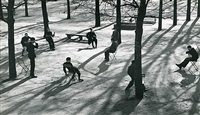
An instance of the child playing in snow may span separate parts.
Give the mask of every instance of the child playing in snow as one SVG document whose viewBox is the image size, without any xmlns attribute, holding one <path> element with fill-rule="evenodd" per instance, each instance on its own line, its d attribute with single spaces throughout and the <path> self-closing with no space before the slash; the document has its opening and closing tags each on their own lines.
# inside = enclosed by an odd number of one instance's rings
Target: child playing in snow
<svg viewBox="0 0 200 115">
<path fill-rule="evenodd" d="M 66 75 L 67 75 L 66 67 L 68 70 L 68 71 L 72 73 L 73 75 L 72 74 L 72 79 L 74 79 L 76 72 L 78 75 L 78 81 L 82 81 L 84 80 L 80 79 L 80 76 L 81 74 L 78 68 L 74 67 L 72 63 L 71 64 L 71 59 L 72 58 L 68 57 L 67 56 L 66 61 L 67 62 L 63 63 L 63 70 Z"/>
</svg>

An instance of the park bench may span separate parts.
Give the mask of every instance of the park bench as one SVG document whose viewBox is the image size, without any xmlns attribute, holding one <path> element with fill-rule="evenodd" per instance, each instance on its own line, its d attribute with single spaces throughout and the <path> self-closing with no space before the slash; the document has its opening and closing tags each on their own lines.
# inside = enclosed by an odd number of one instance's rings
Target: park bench
<svg viewBox="0 0 200 115">
<path fill-rule="evenodd" d="M 66 34 L 68 39 L 71 39 L 71 37 L 76 36 L 78 36 L 79 40 L 80 41 L 84 39 L 82 38 L 87 36 L 83 34 Z"/>
</svg>

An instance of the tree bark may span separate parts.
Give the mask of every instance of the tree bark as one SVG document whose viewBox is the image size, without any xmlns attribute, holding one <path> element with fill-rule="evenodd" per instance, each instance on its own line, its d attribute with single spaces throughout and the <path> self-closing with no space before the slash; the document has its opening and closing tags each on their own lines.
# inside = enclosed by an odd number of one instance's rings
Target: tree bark
<svg viewBox="0 0 200 115">
<path fill-rule="evenodd" d="M 117 25 L 117 29 L 119 33 L 119 45 L 121 42 L 121 0 L 117 0 L 117 6 L 116 10 L 117 14 L 117 19 L 116 20 L 117 24 L 115 25 Z"/>
<path fill-rule="evenodd" d="M 138 10 L 138 15 L 136 24 L 135 39 L 135 69 L 134 73 L 135 79 L 135 87 L 136 97 L 139 98 L 143 98 L 143 94 L 144 90 L 142 84 L 142 63 L 141 50 L 142 46 L 141 45 L 143 30 L 143 24 L 146 13 L 146 0 L 141 0 L 139 9 Z"/>
<path fill-rule="evenodd" d="M 29 0 L 24 0 L 25 4 L 25 16 L 28 17 L 28 5 L 27 1 Z"/>
<path fill-rule="evenodd" d="M 71 1 L 67 0 L 67 19 L 70 19 L 71 18 L 70 13 L 70 2 Z"/>
<path fill-rule="evenodd" d="M 96 7 L 95 14 L 95 27 L 99 27 L 100 25 L 100 17 L 99 4 L 99 0 L 95 0 L 95 9 Z"/>
<path fill-rule="evenodd" d="M 173 14 L 174 12 L 173 17 L 173 24 L 174 26 L 177 25 L 177 0 L 174 0 L 174 10 Z"/>
<path fill-rule="evenodd" d="M 16 68 L 15 55 L 15 51 L 14 36 L 14 15 L 13 17 L 14 13 L 14 0 L 9 0 L 8 3 L 8 22 L 7 20 L 8 28 L 8 44 L 9 52 L 8 50 L 9 54 L 9 79 L 15 79 L 17 76 Z"/>
<path fill-rule="evenodd" d="M 162 9 L 163 5 L 163 0 L 160 0 L 159 7 L 159 18 L 158 27 L 158 31 L 162 30 L 162 11 L 163 7 Z"/>
<path fill-rule="evenodd" d="M 49 26 L 48 21 L 49 23 L 47 9 L 46 4 L 46 0 L 41 0 L 42 10 L 43 17 L 44 31 L 44 36 L 46 32 L 47 34 L 48 29 L 49 31 Z"/>
<path fill-rule="evenodd" d="M 197 9 L 198 7 L 197 12 L 197 17 L 200 17 L 200 0 L 198 0 L 198 5 Z"/>
<path fill-rule="evenodd" d="M 187 0 L 187 14 L 186 21 L 190 21 L 190 16 L 191 12 L 190 14 L 191 8 L 191 0 Z"/>
</svg>

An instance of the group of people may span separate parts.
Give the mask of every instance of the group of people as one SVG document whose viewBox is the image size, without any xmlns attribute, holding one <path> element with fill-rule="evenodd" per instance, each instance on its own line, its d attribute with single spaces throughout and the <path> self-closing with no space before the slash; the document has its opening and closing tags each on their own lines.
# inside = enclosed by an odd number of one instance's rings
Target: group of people
<svg viewBox="0 0 200 115">
<path fill-rule="evenodd" d="M 35 52 L 35 48 L 38 48 L 38 43 L 35 42 L 35 38 L 33 37 L 29 37 L 27 33 L 24 34 L 26 35 L 22 38 L 21 43 L 23 48 L 22 52 L 22 56 L 23 56 L 25 51 L 29 52 L 28 53 L 28 57 L 30 60 L 30 66 L 31 64 L 30 71 L 30 78 L 37 78 L 37 75 L 36 77 L 34 73 L 35 67 L 35 60 L 36 56 Z"/>
<path fill-rule="evenodd" d="M 21 43 L 23 48 L 22 53 L 22 57 L 24 54 L 25 49 L 28 53 L 28 57 L 30 60 L 30 66 L 31 64 L 30 72 L 30 76 L 31 78 L 35 78 L 38 77 L 34 75 L 35 65 L 35 56 L 36 58 L 35 50 L 33 49 L 38 48 L 38 43 L 35 42 L 35 38 L 33 37 L 29 37 L 27 33 L 24 34 L 26 35 L 22 38 Z M 114 30 L 111 37 L 111 46 L 107 48 L 104 54 L 105 54 L 105 60 L 103 61 L 109 61 L 109 53 L 113 53 L 116 51 L 119 44 L 119 33 L 116 28 Z M 84 80 L 80 78 L 81 74 L 81 73 L 77 67 L 73 66 L 73 65 L 71 62 L 71 58 L 67 56 L 66 60 L 67 61 L 63 63 L 63 70 L 66 75 L 70 72 L 72 73 L 72 79 L 74 79 L 76 73 L 78 76 L 78 81 L 82 81 Z M 197 51 L 192 47 L 189 45 L 188 47 L 187 45 L 188 52 L 187 50 L 186 54 L 191 55 L 184 60 L 184 61 L 179 64 L 175 64 L 180 68 L 178 69 L 185 68 L 190 61 L 197 61 L 199 57 L 199 55 Z M 135 65 L 135 61 L 133 60 L 131 64 L 128 68 L 127 74 L 131 77 L 131 80 L 128 85 L 125 89 L 125 91 L 129 90 L 133 85 L 134 81 L 135 83 L 134 71 Z M 95 48 L 97 48 L 97 37 L 94 31 L 90 27 L 90 32 L 87 33 L 86 36 L 88 38 L 88 42 L 89 46 L 92 42 L 92 47 Z M 55 36 L 55 32 L 53 35 L 51 31 L 48 31 L 44 36 L 48 42 L 50 47 L 50 50 L 55 50 L 54 42 L 53 41 L 52 37 Z M 144 91 L 147 91 L 143 83 Z M 68 72 L 65 70 L 68 69 Z"/>
</svg>

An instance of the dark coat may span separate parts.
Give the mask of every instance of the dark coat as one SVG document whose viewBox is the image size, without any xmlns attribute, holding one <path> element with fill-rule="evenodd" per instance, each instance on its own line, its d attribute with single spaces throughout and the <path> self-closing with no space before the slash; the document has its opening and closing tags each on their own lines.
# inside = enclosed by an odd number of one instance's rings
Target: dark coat
<svg viewBox="0 0 200 115">
<path fill-rule="evenodd" d="M 35 46 L 32 42 L 28 42 L 26 46 L 27 47 L 28 57 L 31 58 L 35 58 L 36 56 L 34 48 L 38 48 L 38 43 L 35 43 Z"/>
<path fill-rule="evenodd" d="M 197 60 L 199 57 L 199 53 L 198 55 L 197 51 L 193 48 L 191 49 L 190 50 L 186 52 L 186 54 L 190 54 L 194 60 Z"/>
</svg>

